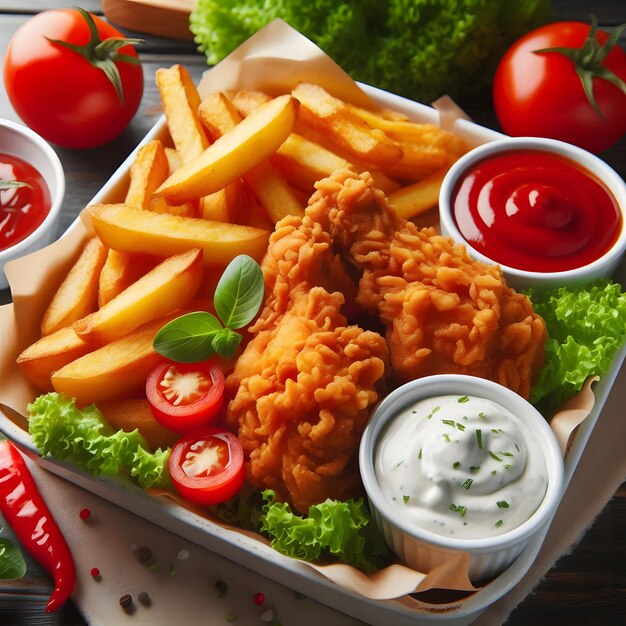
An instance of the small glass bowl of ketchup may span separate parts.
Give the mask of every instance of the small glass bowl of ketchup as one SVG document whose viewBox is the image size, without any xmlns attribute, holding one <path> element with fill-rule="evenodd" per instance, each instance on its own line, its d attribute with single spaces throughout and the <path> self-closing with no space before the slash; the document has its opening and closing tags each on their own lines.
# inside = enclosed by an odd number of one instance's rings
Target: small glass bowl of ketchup
<svg viewBox="0 0 626 626">
<path fill-rule="evenodd" d="M 4 269 L 6 263 L 47 246 L 55 234 L 54 229 L 65 193 L 65 180 L 62 165 L 54 150 L 37 134 L 25 126 L 9 120 L 0 119 L 0 290 L 9 286 Z"/>
<path fill-rule="evenodd" d="M 464 244 L 472 257 L 483 262 L 499 264 L 509 285 L 517 289 L 583 285 L 597 278 L 610 276 L 616 269 L 626 248 L 626 185 L 621 177 L 601 159 L 582 149 L 564 142 L 540 138 L 508 138 L 488 143 L 471 150 L 451 167 L 442 184 L 439 201 L 441 232 Z"/>
</svg>

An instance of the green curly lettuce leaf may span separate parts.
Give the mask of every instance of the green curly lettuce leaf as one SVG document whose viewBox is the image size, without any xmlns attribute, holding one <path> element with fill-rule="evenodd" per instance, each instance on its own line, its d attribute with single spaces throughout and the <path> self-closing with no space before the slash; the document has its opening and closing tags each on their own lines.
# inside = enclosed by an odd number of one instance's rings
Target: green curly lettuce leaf
<svg viewBox="0 0 626 626">
<path fill-rule="evenodd" d="M 531 391 L 531 401 L 545 412 L 552 411 L 580 390 L 585 380 L 592 375 L 602 376 L 607 373 L 613 359 L 626 340 L 626 293 L 622 293 L 621 286 L 609 280 L 601 280 L 586 288 L 570 289 L 563 287 L 542 294 L 529 289 L 528 295 L 536 312 L 543 317 L 546 323 L 549 337 L 545 347 L 545 362 Z"/>
<path fill-rule="evenodd" d="M 490 83 L 498 61 L 510 44 L 527 31 L 546 22 L 551 17 L 549 0 L 518 0 L 514 3 L 495 0 L 365 0 L 358 2 L 339 2 L 324 0 L 198 0 L 190 16 L 190 26 L 200 50 L 204 51 L 209 65 L 214 65 L 249 37 L 275 18 L 281 18 L 314 42 L 355 79 L 420 101 L 429 102 L 446 93 L 454 97 L 477 91 Z"/>
<path fill-rule="evenodd" d="M 40 396 L 28 406 L 29 420 L 29 431 L 34 444 L 42 455 L 50 454 L 58 460 L 69 460 L 91 475 L 118 475 L 126 473 L 142 487 L 169 486 L 169 474 L 166 468 L 170 450 L 156 450 L 153 454 L 139 430 L 128 432 L 121 430 L 115 431 L 105 420 L 94 404 L 79 410 L 74 400 L 54 391 Z"/>
<path fill-rule="evenodd" d="M 346 563 L 366 572 L 374 571 L 389 560 L 390 552 L 376 528 L 363 499 L 341 501 L 329 499 L 319 504 L 311 506 L 307 516 L 302 517 L 292 512 L 288 504 L 277 501 L 273 490 L 265 490 L 262 494 L 266 503 L 262 506 L 261 526 L 260 531 L 269 538 L 274 549 L 288 556 L 309 561 L 328 560 L 336 560 Z"/>
</svg>

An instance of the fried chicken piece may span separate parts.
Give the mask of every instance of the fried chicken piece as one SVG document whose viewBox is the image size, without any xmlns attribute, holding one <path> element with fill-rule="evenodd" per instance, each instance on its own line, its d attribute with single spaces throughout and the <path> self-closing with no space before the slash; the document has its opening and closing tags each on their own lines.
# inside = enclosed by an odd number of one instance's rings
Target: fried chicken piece
<svg viewBox="0 0 626 626">
<path fill-rule="evenodd" d="M 306 215 L 322 225 L 331 235 L 335 249 L 362 271 L 357 302 L 370 313 L 377 313 L 386 326 L 392 366 L 399 379 L 405 381 L 432 374 L 453 373 L 470 374 L 496 381 L 528 398 L 534 373 L 543 362 L 543 350 L 547 335 L 543 319 L 534 312 L 528 298 L 508 287 L 499 267 L 472 260 L 463 245 L 455 244 L 452 239 L 437 235 L 432 228 L 419 229 L 412 223 L 398 217 L 389 206 L 383 193 L 374 188 L 371 176 L 366 173 L 360 175 L 346 170 L 336 172 L 330 177 L 319 182 L 306 210 Z"/>
<path fill-rule="evenodd" d="M 378 334 L 348 324 L 340 311 L 344 298 L 340 292 L 329 292 L 326 288 L 334 261 L 328 233 L 309 218 L 287 217 L 277 224 L 262 266 L 266 283 L 266 302 L 261 315 L 250 330 L 253 336 L 227 380 L 227 425 L 237 433 L 245 451 L 247 480 L 255 489 L 273 488 L 279 499 L 289 502 L 298 512 L 306 512 L 310 505 L 332 498 L 345 499 L 360 494 L 361 487 L 358 470 L 358 447 L 361 436 L 384 379 L 388 355 L 386 341 Z"/>
</svg>

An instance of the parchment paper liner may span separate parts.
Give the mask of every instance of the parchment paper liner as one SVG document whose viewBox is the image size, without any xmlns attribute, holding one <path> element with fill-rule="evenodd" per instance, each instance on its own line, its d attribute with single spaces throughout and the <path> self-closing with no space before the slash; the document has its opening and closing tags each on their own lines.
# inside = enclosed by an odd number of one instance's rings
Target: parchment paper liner
<svg viewBox="0 0 626 626">
<path fill-rule="evenodd" d="M 362 106 L 371 106 L 371 100 L 344 71 L 311 42 L 280 20 L 276 20 L 252 37 L 214 68 L 206 72 L 199 86 L 202 95 L 218 90 L 258 89 L 274 94 L 284 93 L 301 81 L 316 82 L 338 97 Z M 0 396 L 2 403 L 18 413 L 10 417 L 27 431 L 26 406 L 38 393 L 21 375 L 14 362 L 19 352 L 39 337 L 39 326 L 44 310 L 62 278 L 78 254 L 82 243 L 92 232 L 87 221 L 80 220 L 58 241 L 41 250 L 7 265 L 6 269 L 14 303 L 0 307 Z M 472 592 L 476 590 L 467 576 L 469 555 L 460 553 L 429 573 L 417 572 L 403 565 L 396 564 L 370 575 L 341 564 L 325 565 L 305 564 L 344 588 L 378 600 L 400 598 L 402 603 L 412 607 L 433 610 L 450 610 L 464 600 L 435 605 L 419 601 L 407 594 L 434 589 L 443 589 Z M 592 409 L 594 402 L 590 379 L 580 394 L 572 400 L 550 421 L 563 451 L 567 450 L 571 435 Z M 448 97 L 437 102 L 442 127 L 451 128 L 456 118 L 465 116 Z M 160 492 L 160 496 L 175 500 L 180 504 L 215 523 L 264 542 L 263 537 L 227 525 L 203 511 L 195 509 L 172 494 Z M 112 196 L 119 195 L 119 190 L 113 190 Z"/>
</svg>

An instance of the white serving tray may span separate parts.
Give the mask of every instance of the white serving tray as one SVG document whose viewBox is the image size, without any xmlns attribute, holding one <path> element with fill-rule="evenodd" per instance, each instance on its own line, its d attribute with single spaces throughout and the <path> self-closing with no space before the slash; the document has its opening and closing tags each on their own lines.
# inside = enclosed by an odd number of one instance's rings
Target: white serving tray
<svg viewBox="0 0 626 626">
<path fill-rule="evenodd" d="M 395 600 L 375 601 L 337 586 L 301 562 L 284 556 L 257 540 L 221 527 L 165 499 L 153 497 L 134 485 L 112 478 L 90 476 L 77 469 L 70 463 L 40 457 L 26 432 L 12 421 L 7 413 L 0 410 L 0 430 L 23 449 L 42 467 L 180 536 L 308 596 L 374 626 L 415 626 L 442 623 L 460 626 L 470 624 L 488 607 L 515 586 L 530 568 L 540 549 L 548 528 L 532 538 L 523 553 L 508 569 L 489 584 L 468 598 L 444 609 L 413 609 Z M 626 345 L 614 360 L 610 371 L 595 387 L 596 403 L 592 411 L 581 426 L 566 461 L 565 482 L 569 482 L 580 460 L 592 430 L 597 427 L 601 412 L 626 355 Z M 163 116 L 93 199 L 91 204 L 119 202 L 124 197 L 131 164 L 140 146 L 156 138 L 163 138 L 168 134 Z M 379 105 L 400 111 L 416 121 L 440 124 L 440 114 L 434 108 L 361 84 L 361 88 Z M 501 134 L 463 119 L 457 119 L 452 129 L 472 146 L 501 138 Z M 73 230 L 79 222 L 77 218 L 63 237 Z"/>
</svg>

